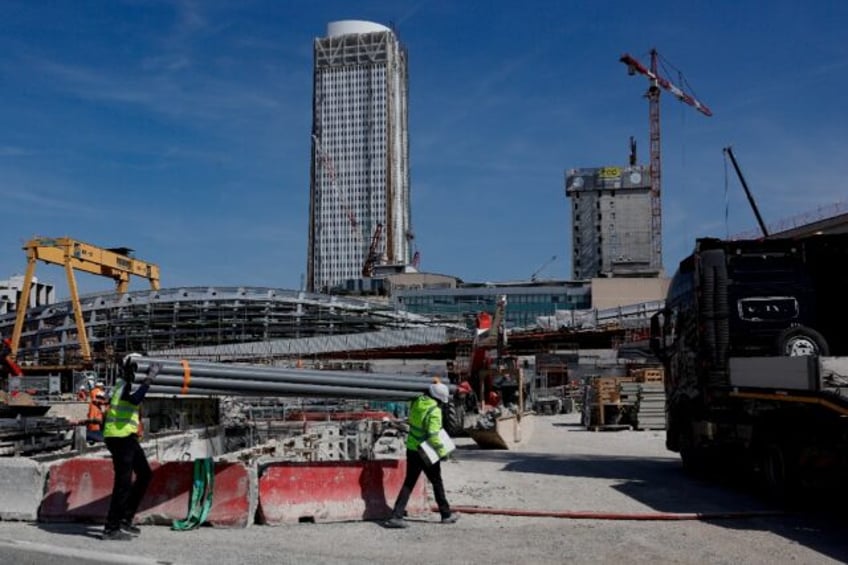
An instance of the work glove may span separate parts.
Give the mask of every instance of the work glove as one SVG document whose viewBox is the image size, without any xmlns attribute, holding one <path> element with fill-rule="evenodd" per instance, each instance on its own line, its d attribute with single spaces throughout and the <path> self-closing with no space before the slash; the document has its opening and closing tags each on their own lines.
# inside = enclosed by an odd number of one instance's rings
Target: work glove
<svg viewBox="0 0 848 565">
<path fill-rule="evenodd" d="M 142 384 L 149 385 L 152 383 L 160 371 L 162 366 L 161 363 L 151 363 L 144 378 L 141 381 Z"/>
</svg>

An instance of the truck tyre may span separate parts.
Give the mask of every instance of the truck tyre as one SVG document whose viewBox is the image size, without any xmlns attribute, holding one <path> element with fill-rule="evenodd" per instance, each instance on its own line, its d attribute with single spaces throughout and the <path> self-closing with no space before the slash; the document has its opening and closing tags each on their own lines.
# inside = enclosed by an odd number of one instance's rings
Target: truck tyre
<svg viewBox="0 0 848 565">
<path fill-rule="evenodd" d="M 700 301 L 699 308 L 700 312 L 703 344 L 710 353 L 710 359 L 714 361 L 713 355 L 716 350 L 715 304 L 715 275 L 713 267 L 710 262 L 705 259 L 702 268 Z"/>
<path fill-rule="evenodd" d="M 763 483 L 767 496 L 777 502 L 786 503 L 792 502 L 798 494 L 800 489 L 799 470 L 799 464 L 793 450 L 777 442 L 773 442 L 765 445 L 762 450 L 760 467 L 762 471 Z"/>
<path fill-rule="evenodd" d="M 683 468 L 686 473 L 695 477 L 703 477 L 705 474 L 705 461 L 703 449 L 695 445 L 695 440 L 693 436 L 691 422 L 687 419 L 681 419 L 676 426 L 677 447 L 680 455 Z"/>
<path fill-rule="evenodd" d="M 716 360 L 718 368 L 726 366 L 729 349 L 730 340 L 729 321 L 729 308 L 727 292 L 728 282 L 728 276 L 726 264 L 722 256 L 722 260 L 715 265 L 715 286 L 714 307 L 716 342 Z"/>
<path fill-rule="evenodd" d="M 455 437 L 463 435 L 464 431 L 464 407 L 461 403 L 461 401 L 455 401 L 447 404 L 446 409 L 444 412 L 444 428 L 450 436 Z"/>
<path fill-rule="evenodd" d="M 784 356 L 804 356 L 808 355 L 823 356 L 829 355 L 829 348 L 826 340 L 820 333 L 813 329 L 805 326 L 796 326 L 785 329 L 778 337 L 777 342 L 778 354 Z"/>
</svg>

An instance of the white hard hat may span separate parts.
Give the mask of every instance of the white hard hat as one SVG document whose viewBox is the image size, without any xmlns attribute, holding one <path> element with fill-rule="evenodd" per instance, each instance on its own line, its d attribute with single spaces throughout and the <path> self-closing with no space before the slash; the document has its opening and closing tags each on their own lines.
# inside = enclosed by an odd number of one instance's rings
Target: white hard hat
<svg viewBox="0 0 848 565">
<path fill-rule="evenodd" d="M 140 358 L 143 356 L 139 353 L 130 353 L 123 358 L 122 364 L 125 365 L 129 362 L 133 360 L 133 358 Z"/>
<path fill-rule="evenodd" d="M 449 403 L 449 390 L 447 386 L 441 383 L 434 383 L 429 386 L 429 395 L 433 398 L 443 403 Z"/>
</svg>

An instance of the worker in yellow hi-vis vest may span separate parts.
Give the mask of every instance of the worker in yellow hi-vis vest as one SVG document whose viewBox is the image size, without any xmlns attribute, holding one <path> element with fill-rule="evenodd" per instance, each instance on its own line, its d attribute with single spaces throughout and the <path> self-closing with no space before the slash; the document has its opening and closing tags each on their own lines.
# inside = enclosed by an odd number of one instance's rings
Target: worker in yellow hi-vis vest
<svg viewBox="0 0 848 565">
<path fill-rule="evenodd" d="M 138 441 L 139 431 L 139 411 L 140 405 L 151 383 L 162 366 L 158 364 L 152 364 L 136 390 L 132 390 L 137 366 L 135 359 L 140 354 L 130 354 L 124 358 L 121 369 L 120 378 L 113 389 L 103 431 L 104 441 L 112 457 L 114 476 L 113 490 L 102 539 L 113 540 L 127 540 L 140 533 L 139 527 L 132 525 L 135 514 L 152 477 L 152 473 L 145 454 Z M 133 472 L 136 477 L 135 483 L 131 480 Z"/>
</svg>

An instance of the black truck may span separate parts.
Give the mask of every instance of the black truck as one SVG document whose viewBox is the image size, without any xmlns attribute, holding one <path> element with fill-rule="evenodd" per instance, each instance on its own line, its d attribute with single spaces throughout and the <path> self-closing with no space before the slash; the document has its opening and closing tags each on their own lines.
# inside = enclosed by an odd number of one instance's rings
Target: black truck
<svg viewBox="0 0 848 565">
<path fill-rule="evenodd" d="M 651 318 L 651 350 L 665 365 L 667 448 L 680 454 L 685 470 L 693 472 L 751 473 L 771 494 L 781 498 L 797 495 L 807 487 L 837 484 L 848 468 L 848 267 L 848 233 L 815 235 L 797 239 L 776 237 L 753 240 L 697 239 L 694 252 L 682 261 L 671 282 L 664 309 Z"/>
</svg>

